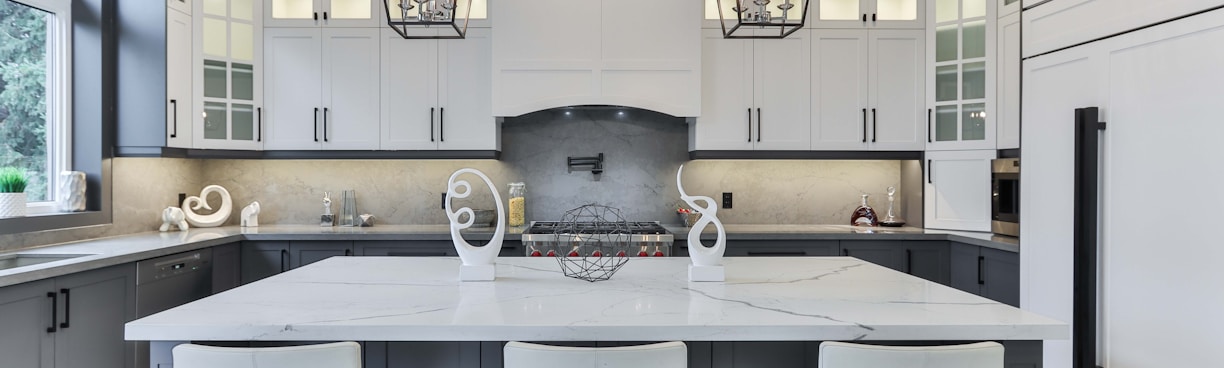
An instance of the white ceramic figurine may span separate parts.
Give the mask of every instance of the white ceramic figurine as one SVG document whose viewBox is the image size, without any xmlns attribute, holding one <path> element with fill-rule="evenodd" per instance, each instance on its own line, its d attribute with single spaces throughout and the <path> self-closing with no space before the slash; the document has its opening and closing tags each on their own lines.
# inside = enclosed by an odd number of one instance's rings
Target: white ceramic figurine
<svg viewBox="0 0 1224 368">
<path fill-rule="evenodd" d="M 258 219 L 258 215 L 261 211 L 261 205 L 257 200 L 242 209 L 241 213 L 240 222 L 240 226 L 245 227 L 259 227 Z"/>
<path fill-rule="evenodd" d="M 171 206 L 163 210 L 162 217 L 163 224 L 160 226 L 159 231 L 164 232 L 169 231 L 171 226 L 177 226 L 178 230 L 185 231 L 189 229 L 188 223 L 185 220 L 185 214 L 180 208 Z"/>
</svg>

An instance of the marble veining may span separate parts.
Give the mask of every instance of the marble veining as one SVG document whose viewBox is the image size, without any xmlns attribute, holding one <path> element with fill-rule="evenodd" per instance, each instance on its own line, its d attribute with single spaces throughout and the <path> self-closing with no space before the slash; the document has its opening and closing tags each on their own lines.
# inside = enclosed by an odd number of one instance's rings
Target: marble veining
<svg viewBox="0 0 1224 368">
<path fill-rule="evenodd" d="M 458 282 L 459 259 L 449 257 L 334 257 L 128 323 L 125 337 L 130 340 L 343 340 L 394 341 L 640 341 L 665 340 L 751 341 L 800 340 L 1025 340 L 1066 339 L 1069 335 L 1068 324 L 849 257 L 726 258 L 727 281 L 723 283 L 689 283 L 686 278 L 687 258 L 633 259 L 609 281 L 590 283 L 558 275 L 556 260 L 545 258 L 498 258 L 498 281 L 481 283 Z"/>
</svg>

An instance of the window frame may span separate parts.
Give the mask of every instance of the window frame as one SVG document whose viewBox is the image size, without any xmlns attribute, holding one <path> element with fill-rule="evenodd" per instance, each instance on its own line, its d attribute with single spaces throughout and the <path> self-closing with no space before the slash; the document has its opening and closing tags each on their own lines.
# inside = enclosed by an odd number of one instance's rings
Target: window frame
<svg viewBox="0 0 1224 368">
<path fill-rule="evenodd" d="M 4 0 L 34 8 L 52 14 L 52 20 L 48 28 L 47 40 L 48 44 L 46 59 L 48 67 L 46 86 L 48 91 L 47 95 L 46 144 L 48 156 L 47 189 L 47 201 L 31 201 L 27 203 L 27 216 L 51 215 L 59 213 L 57 202 L 58 173 L 72 168 L 72 129 L 73 125 L 72 102 L 72 30 L 73 24 L 71 0 Z"/>
</svg>

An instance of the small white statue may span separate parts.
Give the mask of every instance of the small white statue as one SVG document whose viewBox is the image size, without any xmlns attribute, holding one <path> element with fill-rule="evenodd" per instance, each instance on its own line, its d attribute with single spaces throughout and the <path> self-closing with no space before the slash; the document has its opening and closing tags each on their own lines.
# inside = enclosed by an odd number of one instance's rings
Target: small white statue
<svg viewBox="0 0 1224 368">
<path fill-rule="evenodd" d="M 702 215 L 697 222 L 693 225 L 688 235 L 689 252 L 692 263 L 689 267 L 689 281 L 709 281 L 720 282 L 725 281 L 725 273 L 722 262 L 726 246 L 726 237 L 723 225 L 716 215 L 717 211 L 716 203 L 713 198 L 702 196 L 690 196 L 684 191 L 681 179 L 683 167 L 682 164 L 677 173 L 677 184 L 681 199 Z M 717 231 L 717 239 L 712 246 L 706 247 L 700 240 L 701 232 L 712 223 Z"/>
<path fill-rule="evenodd" d="M 164 232 L 169 231 L 172 225 L 177 226 L 179 231 L 185 231 L 189 229 L 188 223 L 185 219 L 185 214 L 180 208 L 171 206 L 163 210 L 162 217 L 163 224 L 160 226 L 159 231 Z"/>
<path fill-rule="evenodd" d="M 261 210 L 260 204 L 257 200 L 242 209 L 241 213 L 240 222 L 240 226 L 245 227 L 258 227 L 258 215 Z"/>
<path fill-rule="evenodd" d="M 474 175 L 483 180 L 490 190 L 496 204 L 498 219 L 504 219 L 506 214 L 505 209 L 497 189 L 489 178 L 481 171 L 469 168 L 465 168 L 455 171 L 449 178 L 446 198 L 444 205 L 450 224 L 452 239 L 462 263 L 460 270 L 460 281 L 493 281 L 495 277 L 495 270 L 494 261 L 499 254 L 504 237 L 505 227 L 505 221 L 497 221 L 497 226 L 493 236 L 484 246 L 478 247 L 470 245 L 461 235 L 461 231 L 472 226 L 475 218 L 473 209 L 466 207 L 461 208 L 456 211 L 452 210 L 452 199 L 468 197 L 472 192 L 472 187 L 468 181 L 456 179 L 461 175 L 467 173 Z M 467 222 L 460 222 L 459 218 L 465 213 L 467 217 Z"/>
<path fill-rule="evenodd" d="M 84 172 L 76 171 L 64 171 L 59 174 L 58 189 L 58 204 L 60 212 L 79 212 L 85 210 L 85 204 L 86 176 Z"/>
<path fill-rule="evenodd" d="M 200 196 L 193 196 L 186 198 L 181 207 L 186 217 L 187 222 L 197 227 L 214 227 L 222 225 L 228 219 L 232 212 L 233 203 L 229 192 L 224 188 L 218 185 L 209 185 L 203 189 Z M 209 210 L 213 209 L 208 204 L 206 198 L 213 192 L 220 194 L 222 200 L 221 207 L 217 209 L 214 213 L 207 215 L 200 215 L 195 213 L 194 210 L 205 209 Z"/>
</svg>

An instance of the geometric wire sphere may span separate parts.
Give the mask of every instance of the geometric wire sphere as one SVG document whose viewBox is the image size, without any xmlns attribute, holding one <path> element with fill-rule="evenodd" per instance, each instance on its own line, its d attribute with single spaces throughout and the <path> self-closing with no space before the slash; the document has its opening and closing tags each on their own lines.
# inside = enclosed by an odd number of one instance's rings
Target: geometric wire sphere
<svg viewBox="0 0 1224 368">
<path fill-rule="evenodd" d="M 596 204 L 588 204 L 568 211 L 564 214 L 555 231 L 556 239 L 553 243 L 545 246 L 557 250 L 554 254 L 565 276 L 591 282 L 607 280 L 623 266 L 630 258 L 631 246 L 630 239 L 632 234 L 628 223 L 621 215 L 619 209 Z"/>
</svg>

